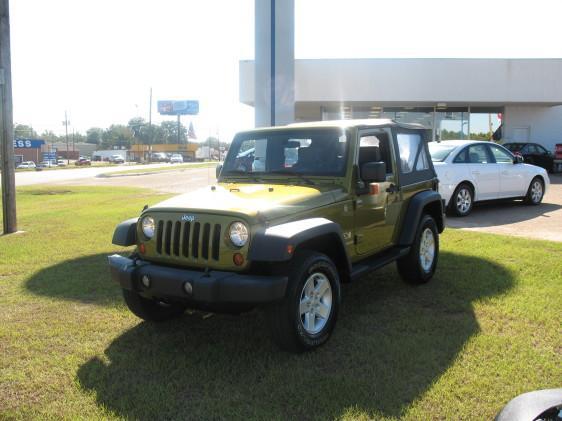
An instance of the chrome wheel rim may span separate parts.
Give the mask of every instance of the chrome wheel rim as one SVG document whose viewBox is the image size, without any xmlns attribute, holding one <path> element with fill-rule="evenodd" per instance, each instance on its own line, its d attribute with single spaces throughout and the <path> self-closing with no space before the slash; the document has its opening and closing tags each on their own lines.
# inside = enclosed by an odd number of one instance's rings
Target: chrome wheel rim
<svg viewBox="0 0 562 421">
<path fill-rule="evenodd" d="M 419 258 L 422 269 L 426 272 L 430 271 L 433 264 L 434 259 L 435 255 L 435 240 L 434 235 L 431 229 L 425 228 L 421 235 L 419 251 Z"/>
<path fill-rule="evenodd" d="M 326 325 L 332 310 L 332 290 L 330 282 L 327 276 L 320 272 L 315 272 L 307 279 L 301 292 L 299 309 L 300 319 L 303 329 L 309 334 L 316 334 L 322 330 Z"/>
<path fill-rule="evenodd" d="M 540 181 L 537 180 L 533 182 L 531 189 L 531 196 L 533 203 L 537 203 L 541 200 L 543 193 L 542 185 Z"/>
<path fill-rule="evenodd" d="M 459 212 L 463 214 L 467 212 L 470 209 L 472 200 L 470 192 L 467 188 L 463 188 L 459 190 L 459 191 L 456 198 L 456 206 Z"/>
</svg>

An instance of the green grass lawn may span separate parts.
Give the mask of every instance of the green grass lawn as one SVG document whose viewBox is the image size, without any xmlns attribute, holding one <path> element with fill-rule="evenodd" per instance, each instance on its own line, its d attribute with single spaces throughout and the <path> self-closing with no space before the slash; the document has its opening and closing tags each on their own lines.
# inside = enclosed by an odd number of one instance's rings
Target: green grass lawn
<svg viewBox="0 0 562 421">
<path fill-rule="evenodd" d="M 441 237 L 442 250 L 437 274 L 430 284 L 415 288 L 400 282 L 393 265 L 344 288 L 340 318 L 332 339 L 320 350 L 300 356 L 279 352 L 271 342 L 262 315 L 256 311 L 238 317 L 194 312 L 174 322 L 156 325 L 139 321 L 124 307 L 118 287 L 109 278 L 106 255 L 124 250 L 110 244 L 113 228 L 118 222 L 138 214 L 145 204 L 152 204 L 164 198 L 147 190 L 62 187 L 21 188 L 18 195 L 19 227 L 24 233 L 0 237 L 0 418 L 131 419 L 328 419 L 490 419 L 515 395 L 534 389 L 559 387 L 562 376 L 561 306 L 562 300 L 562 244 L 450 230 Z"/>
</svg>

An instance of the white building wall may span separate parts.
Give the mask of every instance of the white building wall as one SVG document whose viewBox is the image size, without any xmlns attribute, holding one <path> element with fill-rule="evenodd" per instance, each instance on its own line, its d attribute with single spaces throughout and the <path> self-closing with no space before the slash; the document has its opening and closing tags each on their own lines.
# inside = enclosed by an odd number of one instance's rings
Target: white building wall
<svg viewBox="0 0 562 421">
<path fill-rule="evenodd" d="M 562 59 L 333 59 L 295 60 L 295 83 L 294 98 L 296 102 L 317 102 L 332 103 L 359 102 L 435 104 L 440 101 L 449 104 L 502 104 L 516 103 L 562 105 Z M 254 61 L 240 61 L 240 101 L 250 105 L 254 105 Z"/>
<path fill-rule="evenodd" d="M 562 143 L 562 106 L 543 107 L 531 106 L 507 105 L 505 108 L 505 121 L 503 129 L 503 136 L 504 142 L 513 141 L 524 141 L 526 140 L 539 143 L 554 153 L 555 144 Z M 524 139 L 527 135 L 529 139 Z"/>
</svg>

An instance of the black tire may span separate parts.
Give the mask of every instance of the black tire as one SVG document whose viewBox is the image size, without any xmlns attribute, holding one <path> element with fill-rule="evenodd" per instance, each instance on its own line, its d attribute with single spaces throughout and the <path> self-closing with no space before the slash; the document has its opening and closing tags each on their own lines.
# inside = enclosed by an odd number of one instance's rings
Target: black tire
<svg viewBox="0 0 562 421">
<path fill-rule="evenodd" d="M 403 280 L 412 284 L 420 284 L 427 283 L 434 275 L 437 264 L 439 253 L 439 237 L 436 222 L 431 216 L 424 214 L 421 219 L 412 245 L 409 254 L 397 260 L 397 265 L 398 271 Z M 433 237 L 433 259 L 430 265 L 426 259 L 423 266 L 420 251 L 422 248 L 422 240 L 426 240 L 428 234 L 425 230 L 429 230 Z"/>
<path fill-rule="evenodd" d="M 130 311 L 138 317 L 146 321 L 159 322 L 166 321 L 181 316 L 187 307 L 177 303 L 165 303 L 143 297 L 133 291 L 123 289 L 123 297 Z"/>
<path fill-rule="evenodd" d="M 324 344 L 330 337 L 336 323 L 341 297 L 340 279 L 336 268 L 331 260 L 326 255 L 308 250 L 299 251 L 291 263 L 289 274 L 289 281 L 284 299 L 266 307 L 266 316 L 274 340 L 280 348 L 292 352 L 301 352 L 311 350 Z M 301 314 L 301 302 L 308 302 L 313 307 L 317 305 L 325 305 L 326 301 L 322 302 L 322 298 L 315 304 L 311 303 L 315 298 L 308 299 L 305 293 L 305 285 L 311 281 L 313 286 L 320 285 L 320 280 L 323 285 L 328 280 L 331 291 L 330 310 L 326 317 L 314 315 L 314 311 Z M 312 333 L 304 326 L 311 321 L 312 326 L 318 321 L 319 331 Z"/>
<path fill-rule="evenodd" d="M 538 205 L 541 203 L 544 196 L 544 183 L 540 177 L 534 177 L 530 184 L 528 188 L 527 193 L 524 199 L 524 203 L 528 205 Z"/>
<path fill-rule="evenodd" d="M 465 183 L 461 183 L 455 190 L 450 200 L 449 204 L 449 208 L 452 214 L 456 216 L 463 217 L 469 215 L 472 210 L 474 202 L 474 193 L 473 189 L 469 184 Z M 466 206 L 466 202 L 469 201 L 467 208 Z"/>
</svg>

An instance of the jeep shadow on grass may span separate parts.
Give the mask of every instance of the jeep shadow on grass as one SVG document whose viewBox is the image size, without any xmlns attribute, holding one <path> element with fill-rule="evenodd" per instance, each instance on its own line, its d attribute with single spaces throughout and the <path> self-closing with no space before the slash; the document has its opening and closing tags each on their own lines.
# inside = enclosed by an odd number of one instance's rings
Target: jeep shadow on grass
<svg viewBox="0 0 562 421">
<path fill-rule="evenodd" d="M 438 192 L 438 182 L 424 137 L 426 131 L 421 125 L 400 123 L 390 120 L 354 120 L 342 122 L 306 123 L 248 131 L 235 135 L 223 166 L 217 168 L 218 184 L 170 199 L 144 209 L 140 216 L 123 222 L 115 230 L 113 244 L 136 247 L 130 256 L 113 255 L 109 257 L 111 276 L 122 289 L 125 302 L 134 314 L 147 321 L 168 321 L 183 314 L 187 308 L 199 308 L 219 312 L 237 312 L 251 308 L 261 308 L 274 341 L 283 349 L 293 352 L 311 351 L 327 342 L 336 324 L 340 310 L 341 286 L 395 261 L 401 278 L 410 284 L 424 284 L 432 278 L 437 266 L 439 254 L 439 235 L 444 229 L 443 203 Z"/>
<path fill-rule="evenodd" d="M 424 394 L 454 362 L 469 339 L 480 331 L 471 303 L 500 295 L 511 289 L 513 279 L 510 273 L 495 263 L 479 258 L 444 252 L 434 282 L 416 288 L 400 282 L 394 268 L 387 268 L 372 274 L 362 281 L 343 286 L 343 303 L 338 324 L 329 346 L 320 348 L 312 353 L 297 355 L 279 352 L 268 339 L 268 328 L 262 313 L 252 312 L 239 316 L 188 314 L 167 323 L 142 322 L 113 341 L 106 350 L 104 358 L 94 357 L 80 368 L 77 374 L 79 384 L 87 391 L 95 393 L 98 404 L 126 418 L 150 420 L 155 419 L 324 419 L 337 417 L 354 410 L 364 412 L 373 418 L 403 415 L 405 409 Z"/>
</svg>

